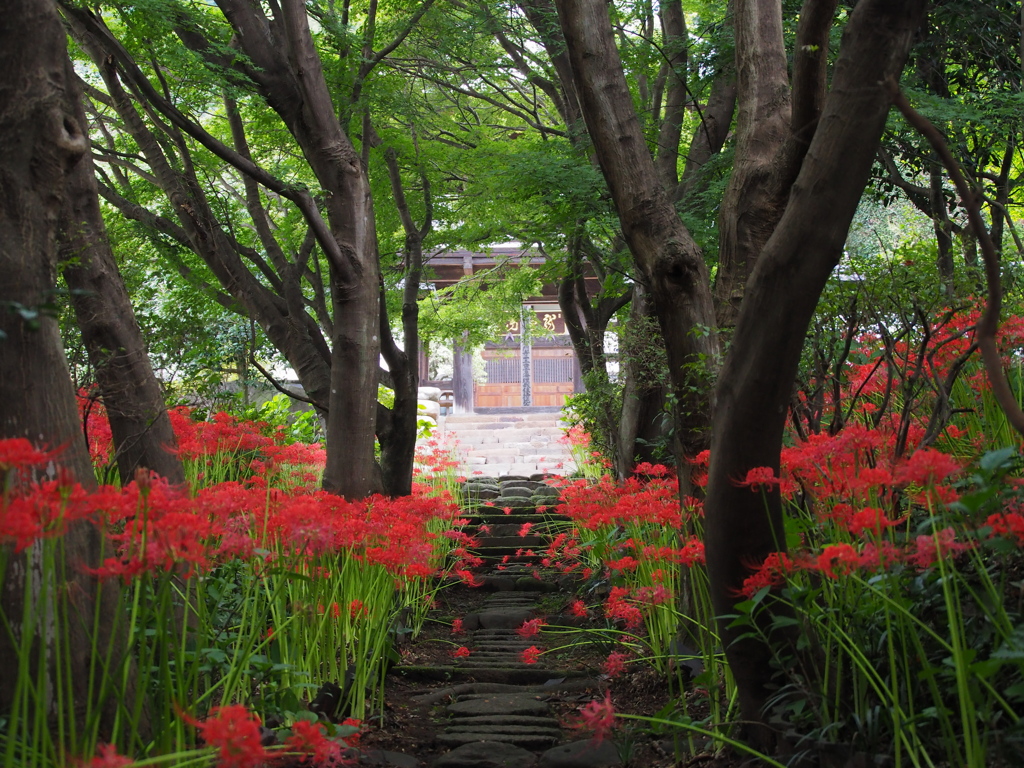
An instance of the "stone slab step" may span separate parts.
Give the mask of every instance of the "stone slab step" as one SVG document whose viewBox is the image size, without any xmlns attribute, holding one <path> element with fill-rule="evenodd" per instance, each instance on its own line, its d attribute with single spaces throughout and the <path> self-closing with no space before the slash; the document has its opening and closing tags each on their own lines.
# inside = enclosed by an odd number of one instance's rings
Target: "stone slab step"
<svg viewBox="0 0 1024 768">
<path fill-rule="evenodd" d="M 513 668 L 467 668 L 460 666 L 430 666 L 396 665 L 388 673 L 398 675 L 410 680 L 424 680 L 445 682 L 462 681 L 472 681 L 484 683 L 501 683 L 521 685 L 542 684 L 555 679 L 584 677 L 585 673 L 575 670 L 564 670 L 538 669 L 535 665 Z"/>
<path fill-rule="evenodd" d="M 534 548 L 539 547 L 548 541 L 544 538 L 536 535 L 518 536 L 480 536 L 476 536 L 477 542 L 471 549 L 475 550 L 516 549 L 527 547 Z"/>
<path fill-rule="evenodd" d="M 557 720 L 550 716 L 510 715 L 491 715 L 487 716 L 460 716 L 454 721 L 462 725 L 516 725 L 527 726 L 558 727 Z"/>
<path fill-rule="evenodd" d="M 532 750 L 541 749 L 552 746 L 556 743 L 559 737 L 542 735 L 512 735 L 491 733 L 483 734 L 447 734 L 443 733 L 436 736 L 437 742 L 448 746 L 460 746 L 485 741 L 509 744 Z"/>
<path fill-rule="evenodd" d="M 450 735 L 463 734 L 477 736 L 476 740 L 484 740 L 480 737 L 484 735 L 497 734 L 515 736 L 546 736 L 558 739 L 561 735 L 561 731 L 553 720 L 547 727 L 539 726 L 490 725 L 466 726 L 458 722 L 445 729 L 444 733 Z"/>
</svg>

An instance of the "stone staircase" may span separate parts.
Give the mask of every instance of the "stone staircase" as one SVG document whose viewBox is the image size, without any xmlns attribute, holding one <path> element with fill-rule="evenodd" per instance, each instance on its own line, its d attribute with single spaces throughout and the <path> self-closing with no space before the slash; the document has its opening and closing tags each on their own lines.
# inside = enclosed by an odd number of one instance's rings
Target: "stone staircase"
<svg viewBox="0 0 1024 768">
<path fill-rule="evenodd" d="M 434 707 L 436 734 L 431 748 L 443 751 L 429 763 L 430 768 L 622 768 L 619 752 L 611 741 L 598 742 L 582 735 L 558 716 L 557 703 L 597 700 L 607 684 L 580 671 L 549 664 L 547 655 L 532 659 L 523 654 L 529 649 L 542 653 L 557 644 L 558 635 L 548 635 L 545 628 L 523 631 L 536 618 L 545 627 L 567 629 L 578 625 L 579 619 L 566 614 L 544 616 L 539 603 L 552 593 L 578 586 L 573 577 L 561 584 L 558 572 L 542 566 L 542 549 L 550 540 L 549 522 L 542 510 L 560 501 L 559 489 L 541 481 L 490 476 L 467 480 L 460 492 L 463 512 L 474 540 L 472 551 L 483 563 L 475 569 L 469 593 L 477 598 L 463 616 L 460 640 L 468 653 L 444 667 L 394 666 L 389 674 L 404 678 L 407 684 L 435 682 L 411 698 L 420 704 Z M 505 433 L 518 428 L 510 425 L 493 431 Z M 525 434 L 534 427 L 518 427 Z M 508 465 L 521 468 L 526 461 Z"/>
<path fill-rule="evenodd" d="M 528 477 L 535 474 L 569 475 L 576 471 L 567 447 L 559 441 L 564 437 L 564 425 L 558 412 L 521 411 L 516 413 L 455 414 L 440 417 L 439 428 L 441 440 L 450 445 L 455 445 L 460 463 L 460 473 L 469 478 L 484 475 L 495 477 L 514 475 Z"/>
</svg>

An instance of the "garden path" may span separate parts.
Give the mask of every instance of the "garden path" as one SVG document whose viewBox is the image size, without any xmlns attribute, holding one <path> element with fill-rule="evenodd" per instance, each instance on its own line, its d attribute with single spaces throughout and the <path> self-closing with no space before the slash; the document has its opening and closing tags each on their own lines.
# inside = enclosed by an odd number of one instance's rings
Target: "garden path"
<svg viewBox="0 0 1024 768">
<path fill-rule="evenodd" d="M 386 725 L 376 738 L 389 751 L 374 752 L 383 763 L 403 768 L 427 765 L 433 768 L 597 768 L 622 765 L 618 750 L 612 741 L 598 741 L 578 729 L 580 705 L 592 701 L 602 701 L 606 683 L 589 670 L 563 663 L 552 647 L 558 630 L 571 631 L 582 620 L 558 608 L 569 606 L 577 582 L 542 565 L 543 548 L 550 542 L 544 517 L 536 509 L 557 501 L 559 491 L 538 477 L 477 477 L 463 485 L 463 495 L 476 542 L 474 552 L 484 563 L 473 572 L 470 585 L 458 583 L 444 593 L 433 617 L 438 634 L 433 652 L 406 652 L 404 662 L 392 669 L 386 694 L 398 732 L 388 742 Z"/>
</svg>

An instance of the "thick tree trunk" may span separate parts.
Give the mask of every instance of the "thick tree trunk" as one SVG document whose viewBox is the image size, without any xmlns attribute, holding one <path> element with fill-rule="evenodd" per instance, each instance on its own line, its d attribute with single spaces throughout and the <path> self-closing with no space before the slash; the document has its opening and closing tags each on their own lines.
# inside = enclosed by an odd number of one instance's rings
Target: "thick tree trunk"
<svg viewBox="0 0 1024 768">
<path fill-rule="evenodd" d="M 259 71 L 251 70 L 268 104 L 277 112 L 297 142 L 325 193 L 327 218 L 334 243 L 323 243 L 331 266 L 332 290 L 334 308 L 326 463 L 323 488 L 349 498 L 362 497 L 379 489 L 373 450 L 376 432 L 379 338 L 379 269 L 370 185 L 362 161 L 340 124 L 309 27 L 305 4 L 299 0 L 285 0 L 276 8 L 273 25 L 256 6 L 239 0 L 219 0 L 220 7 L 237 34 L 242 49 Z"/>
<path fill-rule="evenodd" d="M 752 564 L 785 547 L 780 498 L 776 490 L 764 496 L 738 484 L 753 467 L 767 466 L 779 471 L 782 435 L 804 337 L 822 289 L 840 257 L 847 233 L 874 159 L 891 101 L 889 81 L 897 79 L 905 63 L 913 33 L 923 19 L 925 0 L 862 0 L 855 8 L 845 30 L 829 96 L 781 220 L 763 250 L 749 282 L 731 346 L 719 379 L 707 497 L 705 501 L 707 562 L 716 614 L 729 614 Z M 738 688 L 743 719 L 760 722 L 772 683 L 771 648 L 753 637 L 744 637 L 726 621 L 720 623 L 721 638 Z M 771 636 L 769 615 L 761 629 Z"/>
<path fill-rule="evenodd" d="M 66 77 L 66 36 L 53 4 L 45 0 L 13 0 L 5 6 L 5 21 L 0 29 L 0 171 L 0 341 L 0 438 L 25 438 L 38 447 L 61 448 L 60 455 L 48 471 L 55 476 L 62 471 L 87 486 L 94 484 L 92 467 L 79 423 L 76 402 L 55 317 L 45 308 L 52 302 L 56 275 L 56 236 L 66 177 L 89 148 L 86 129 L 67 108 Z M 65 647 L 70 666 L 58 673 L 72 675 L 75 715 L 80 717 L 88 703 L 97 708 L 99 702 L 89 702 L 92 616 L 99 616 L 99 647 L 105 647 L 115 623 L 118 590 L 108 585 L 101 591 L 96 580 L 83 572 L 83 565 L 97 565 L 102 538 L 94 526 L 81 522 L 66 533 L 63 543 L 68 563 L 59 594 L 67 596 L 68 608 L 91 621 L 72 621 L 68 626 L 70 644 Z M 0 605 L 18 641 L 26 579 L 33 570 L 33 547 L 16 556 L 8 551 Z M 9 712 L 16 656 L 8 631 L 0 632 L 0 657 L 8 667 L 0 678 L 0 712 Z M 30 651 L 33 660 L 21 660 L 30 667 L 54 663 L 48 641 L 38 637 Z M 49 682 L 37 693 L 42 699 L 53 694 Z M 51 617 L 54 606 L 39 606 L 43 616 Z M 28 310 L 40 312 L 31 318 Z"/>
<path fill-rule="evenodd" d="M 323 489 L 351 499 L 361 498 L 382 490 L 373 450 L 376 431 L 379 351 L 379 283 L 366 281 L 350 285 L 349 290 L 336 289 L 334 293 L 334 331 L 331 361 L 331 393 L 327 424 L 327 459 L 323 479 Z M 332 276 L 336 286 L 345 283 L 337 276 Z"/>
<path fill-rule="evenodd" d="M 88 152 L 67 176 L 65 203 L 61 211 L 59 255 L 63 265 L 63 275 L 110 423 L 122 484 L 130 482 L 138 469 L 145 468 L 160 474 L 173 484 L 184 483 L 184 472 L 179 458 L 174 452 L 175 438 L 166 410 L 160 386 L 154 375 L 129 297 L 109 246 L 99 204 L 91 157 Z M 80 126 L 88 125 L 72 65 L 68 59 L 68 111 Z"/>
<path fill-rule="evenodd" d="M 624 236 L 649 285 L 666 344 L 667 356 L 679 404 L 677 429 L 684 452 L 695 453 L 707 444 L 711 405 L 706 393 L 718 350 L 707 268 L 699 249 L 680 220 L 657 175 L 632 104 L 608 16 L 608 6 L 599 0 L 559 0 L 556 4 L 572 67 L 574 82 L 594 148 L 617 209 Z"/>
</svg>

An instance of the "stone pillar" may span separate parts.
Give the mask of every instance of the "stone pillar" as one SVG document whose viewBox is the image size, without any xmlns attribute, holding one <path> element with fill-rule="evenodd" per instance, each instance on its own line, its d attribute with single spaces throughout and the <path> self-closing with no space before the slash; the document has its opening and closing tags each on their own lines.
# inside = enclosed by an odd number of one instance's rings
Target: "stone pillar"
<svg viewBox="0 0 1024 768">
<path fill-rule="evenodd" d="M 453 390 L 454 396 L 453 413 L 474 413 L 474 395 L 472 361 L 472 354 L 464 349 L 458 342 L 453 342 Z"/>
</svg>

